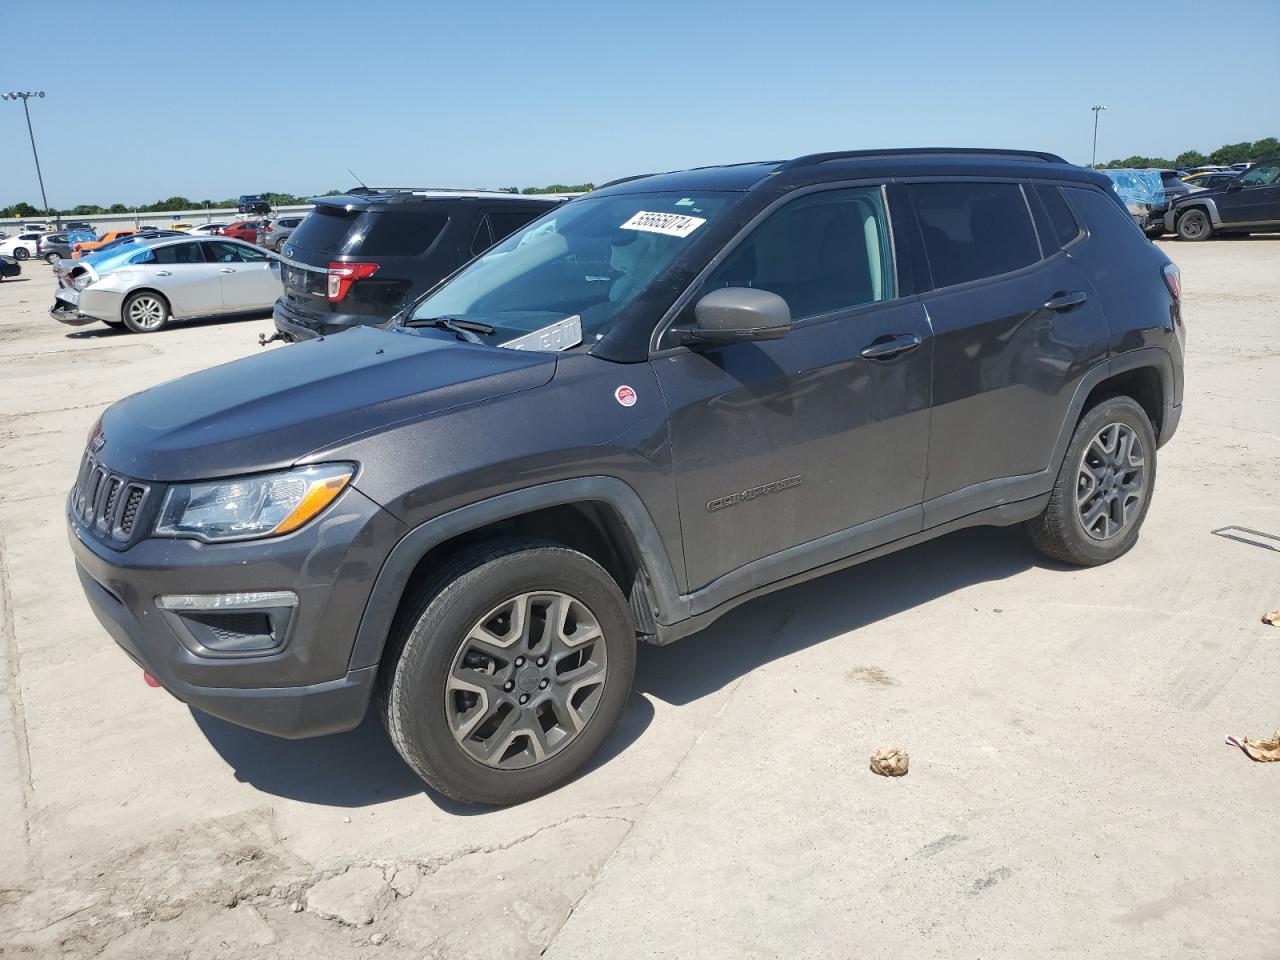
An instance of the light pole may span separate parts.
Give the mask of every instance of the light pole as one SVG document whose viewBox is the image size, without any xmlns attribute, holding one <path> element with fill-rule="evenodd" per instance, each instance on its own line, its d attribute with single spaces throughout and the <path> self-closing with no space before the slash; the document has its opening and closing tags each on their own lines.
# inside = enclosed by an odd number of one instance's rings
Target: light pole
<svg viewBox="0 0 1280 960">
<path fill-rule="evenodd" d="M 32 97 L 45 98 L 45 91 L 12 91 L 0 95 L 0 99 L 9 100 L 22 100 L 35 162 L 45 217 L 49 216 L 49 208 L 38 157 L 27 101 Z"/>
<path fill-rule="evenodd" d="M 1097 138 L 1098 124 L 1100 112 L 1108 108 L 1102 105 L 1095 105 L 1091 108 L 1094 114 L 1093 146 L 1091 167 L 1096 168 L 1097 144 Z"/>
</svg>

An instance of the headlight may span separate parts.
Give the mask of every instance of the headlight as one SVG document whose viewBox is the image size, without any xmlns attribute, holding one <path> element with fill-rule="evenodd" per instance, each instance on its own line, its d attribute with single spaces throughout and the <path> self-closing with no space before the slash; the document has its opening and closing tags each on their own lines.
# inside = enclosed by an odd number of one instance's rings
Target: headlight
<svg viewBox="0 0 1280 960">
<path fill-rule="evenodd" d="M 193 538 L 209 542 L 251 539 L 285 534 L 301 527 L 324 510 L 346 486 L 355 472 L 355 464 L 340 463 L 304 467 L 282 472 L 201 483 L 175 485 L 168 490 L 155 529 L 155 536 Z"/>
</svg>

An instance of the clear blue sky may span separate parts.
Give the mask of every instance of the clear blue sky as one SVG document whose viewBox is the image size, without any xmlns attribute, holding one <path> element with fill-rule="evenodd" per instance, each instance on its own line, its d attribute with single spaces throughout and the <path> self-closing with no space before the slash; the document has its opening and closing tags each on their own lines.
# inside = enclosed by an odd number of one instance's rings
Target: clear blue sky
<svg viewBox="0 0 1280 960">
<path fill-rule="evenodd" d="M 862 2 L 652 0 L 437 3 L 384 0 L 218 0 L 0 0 L 0 90 L 44 88 L 49 96 L 31 105 L 51 205 L 144 203 L 175 195 L 219 198 L 264 190 L 310 193 L 350 185 L 349 166 L 369 183 L 468 186 L 566 184 L 702 164 L 785 157 L 824 149 L 919 145 L 981 145 L 1048 149 L 1088 163 L 1093 103 L 1104 103 L 1098 159 L 1163 154 L 1280 134 L 1280 0 L 1039 3 L 1034 0 Z M 40 202 L 20 105 L 0 101 L 0 203 Z"/>
</svg>

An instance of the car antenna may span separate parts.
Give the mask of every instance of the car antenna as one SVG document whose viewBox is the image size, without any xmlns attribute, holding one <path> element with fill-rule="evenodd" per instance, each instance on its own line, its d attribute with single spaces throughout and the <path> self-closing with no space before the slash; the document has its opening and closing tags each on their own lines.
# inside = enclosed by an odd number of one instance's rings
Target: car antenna
<svg viewBox="0 0 1280 960">
<path fill-rule="evenodd" d="M 355 174 L 354 171 L 349 168 L 348 169 L 349 174 L 360 183 L 361 187 L 367 190 L 368 188 L 364 181 Z"/>
</svg>

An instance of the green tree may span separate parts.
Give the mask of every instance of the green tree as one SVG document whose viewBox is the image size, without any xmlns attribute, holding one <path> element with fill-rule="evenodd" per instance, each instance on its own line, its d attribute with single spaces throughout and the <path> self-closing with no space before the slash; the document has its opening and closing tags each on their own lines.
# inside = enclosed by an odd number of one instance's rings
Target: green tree
<svg viewBox="0 0 1280 960">
<path fill-rule="evenodd" d="M 1280 140 L 1275 137 L 1267 137 L 1253 143 L 1250 159 L 1255 162 L 1280 157 Z"/>
<path fill-rule="evenodd" d="M 1174 158 L 1174 166 L 1181 168 L 1187 168 L 1205 165 L 1208 161 L 1207 157 L 1203 154 L 1196 150 L 1192 149 L 1179 154 Z"/>
<path fill-rule="evenodd" d="M 1249 160 L 1253 151 L 1253 143 L 1247 141 L 1234 144 L 1225 145 L 1212 152 L 1209 156 L 1210 162 L 1214 164 L 1226 165 Z"/>
<path fill-rule="evenodd" d="M 0 217 L 9 218 L 26 218 L 35 216 L 40 214 L 40 210 L 27 202 L 19 202 L 1 210 L 0 211 Z"/>
<path fill-rule="evenodd" d="M 121 203 L 115 203 L 110 206 L 107 212 L 113 214 L 129 213 L 129 208 L 125 205 Z"/>
<path fill-rule="evenodd" d="M 66 212 L 71 215 L 80 216 L 94 215 L 101 214 L 106 212 L 105 208 L 94 204 L 81 204 Z"/>
</svg>

